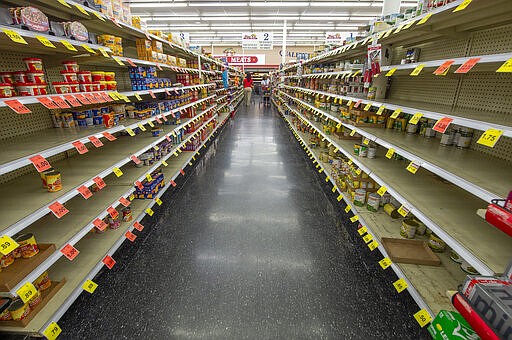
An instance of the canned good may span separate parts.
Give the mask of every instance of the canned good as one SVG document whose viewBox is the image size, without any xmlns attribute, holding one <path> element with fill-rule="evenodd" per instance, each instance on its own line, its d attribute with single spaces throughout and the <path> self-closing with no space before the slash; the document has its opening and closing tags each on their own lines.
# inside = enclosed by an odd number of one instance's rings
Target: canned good
<svg viewBox="0 0 512 340">
<path fill-rule="evenodd" d="M 14 251 L 13 251 L 6 255 L 2 255 L 0 259 L 0 268 L 5 268 L 12 264 L 14 261 L 15 260 Z"/>
<path fill-rule="evenodd" d="M 21 250 L 21 254 L 23 258 L 30 258 L 37 254 L 39 251 L 39 249 L 34 236 L 32 233 L 28 233 L 17 236 L 15 240 L 20 246 Z"/>
<path fill-rule="evenodd" d="M 66 94 L 71 92 L 71 90 L 68 82 L 53 82 L 52 84 L 57 94 Z"/>
<path fill-rule="evenodd" d="M 130 207 L 127 207 L 122 210 L 122 218 L 124 222 L 127 222 L 132 220 L 132 212 Z"/>
<path fill-rule="evenodd" d="M 389 203 L 386 203 L 383 208 L 386 213 L 387 214 L 394 219 L 396 219 L 400 217 L 400 215 L 397 210 L 397 209 L 393 204 Z"/>
<path fill-rule="evenodd" d="M 6 83 L 11 85 L 14 84 L 14 81 L 12 72 L 0 72 L 0 82 L 2 83 Z"/>
<path fill-rule="evenodd" d="M 105 72 L 101 71 L 94 71 L 92 72 L 91 73 L 92 77 L 92 81 L 105 81 Z"/>
<path fill-rule="evenodd" d="M 77 72 L 78 81 L 82 83 L 91 83 L 92 81 L 92 75 L 90 71 L 81 71 Z"/>
<path fill-rule="evenodd" d="M 25 63 L 27 67 L 27 70 L 34 72 L 43 70 L 43 66 L 42 59 L 36 58 L 24 58 L 23 60 Z"/>
<path fill-rule="evenodd" d="M 436 235 L 433 232 L 430 236 L 428 243 L 428 246 L 435 252 L 444 252 L 446 246 L 445 242 Z"/>
<path fill-rule="evenodd" d="M 366 191 L 363 189 L 356 189 L 355 192 L 353 201 L 355 206 L 364 206 L 366 199 Z"/>
<path fill-rule="evenodd" d="M 39 84 L 31 83 L 16 83 L 15 85 L 18 96 L 34 96 L 39 94 L 38 85 Z"/>
<path fill-rule="evenodd" d="M 108 82 L 113 81 L 115 81 L 115 72 L 105 72 L 104 75 L 105 79 L 104 80 Z"/>
<path fill-rule="evenodd" d="M 39 305 L 42 300 L 42 296 L 40 292 L 38 291 L 37 291 L 33 298 L 28 302 L 30 309 L 34 309 L 37 305 Z"/>
<path fill-rule="evenodd" d="M 45 170 L 40 173 L 41 181 L 42 179 L 43 188 L 47 188 L 46 174 L 50 173 L 54 171 L 56 171 L 52 168 Z"/>
<path fill-rule="evenodd" d="M 380 199 L 381 199 L 379 195 L 375 193 L 371 193 L 368 197 L 367 204 L 367 210 L 375 212 L 377 212 L 379 208 L 380 204 Z"/>
<path fill-rule="evenodd" d="M 43 72 L 40 72 L 37 71 L 33 72 L 26 72 L 28 82 L 30 83 L 34 83 L 41 84 L 45 83 L 45 77 Z"/>
<path fill-rule="evenodd" d="M 62 70 L 60 72 L 61 76 L 62 75 L 65 82 L 77 82 L 78 80 L 77 72 L 74 71 Z"/>
<path fill-rule="evenodd" d="M 10 313 L 13 320 L 18 321 L 23 320 L 30 312 L 30 308 L 28 304 L 24 303 L 21 299 L 17 299 L 11 303 L 8 309 Z"/>
<path fill-rule="evenodd" d="M 407 219 L 403 221 L 400 230 L 400 235 L 405 238 L 409 239 L 413 239 L 415 235 L 418 224 L 413 220 L 411 219 Z"/>
<path fill-rule="evenodd" d="M 62 190 L 62 185 L 61 176 L 60 172 L 56 171 L 51 171 L 53 172 L 46 173 L 46 183 L 48 192 L 56 192 Z"/>
<path fill-rule="evenodd" d="M 8 98 L 13 96 L 13 88 L 11 84 L 7 83 L 0 83 L 0 98 Z"/>
<path fill-rule="evenodd" d="M 14 83 L 26 83 L 28 82 L 28 78 L 26 72 L 27 71 L 17 71 L 12 73 L 13 77 Z"/>
<path fill-rule="evenodd" d="M 61 63 L 63 64 L 66 71 L 75 72 L 75 73 L 79 71 L 79 67 L 77 62 L 75 61 L 65 61 Z"/>
<path fill-rule="evenodd" d="M 12 320 L 12 318 L 10 313 L 8 309 L 12 301 L 12 299 L 7 297 L 0 297 L 0 321 L 5 321 Z"/>
<path fill-rule="evenodd" d="M 49 288 L 50 287 L 52 282 L 51 281 L 49 277 L 47 272 L 46 271 L 38 277 L 34 282 L 34 284 L 38 290 L 43 291 Z"/>
</svg>

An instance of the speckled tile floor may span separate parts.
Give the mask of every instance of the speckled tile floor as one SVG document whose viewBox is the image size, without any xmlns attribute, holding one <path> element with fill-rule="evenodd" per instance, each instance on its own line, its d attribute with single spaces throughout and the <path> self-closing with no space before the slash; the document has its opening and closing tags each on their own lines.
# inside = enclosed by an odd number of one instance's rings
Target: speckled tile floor
<svg viewBox="0 0 512 340">
<path fill-rule="evenodd" d="M 390 283 L 395 279 L 391 270 L 383 271 L 369 252 L 356 244 L 356 238 L 349 234 L 341 224 L 340 214 L 320 179 L 282 121 L 273 110 L 254 106 L 248 109 L 243 107 L 212 146 L 180 190 L 166 196 L 156 218 L 144 221 L 146 228 L 134 245 L 126 243 L 115 256 L 118 263 L 112 271 L 104 271 L 94 280 L 100 285 L 93 295 L 84 292 L 59 322 L 65 339 L 375 339 L 429 339 L 428 334 L 418 326 L 411 315 L 418 309 L 408 294 L 397 294 Z"/>
</svg>

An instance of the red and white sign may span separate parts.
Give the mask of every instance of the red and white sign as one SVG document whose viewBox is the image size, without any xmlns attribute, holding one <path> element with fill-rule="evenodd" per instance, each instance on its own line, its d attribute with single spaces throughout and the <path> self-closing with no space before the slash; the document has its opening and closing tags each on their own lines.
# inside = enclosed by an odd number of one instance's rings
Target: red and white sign
<svg viewBox="0 0 512 340">
<path fill-rule="evenodd" d="M 265 54 L 254 54 L 256 55 L 252 55 L 238 56 L 237 55 L 233 56 L 215 55 L 214 58 L 219 59 L 225 59 L 228 63 L 230 65 L 240 66 L 243 65 L 265 65 Z"/>
</svg>

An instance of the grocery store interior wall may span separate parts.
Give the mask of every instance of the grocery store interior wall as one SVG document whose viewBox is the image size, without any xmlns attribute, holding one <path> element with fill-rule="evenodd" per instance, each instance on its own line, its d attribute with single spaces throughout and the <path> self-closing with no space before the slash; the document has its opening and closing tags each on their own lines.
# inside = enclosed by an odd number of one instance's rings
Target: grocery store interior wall
<svg viewBox="0 0 512 340">
<path fill-rule="evenodd" d="M 265 54 L 266 65 L 279 65 L 281 62 L 281 54 L 282 46 L 275 45 L 273 50 L 245 50 L 245 55 L 258 54 Z M 291 52 L 293 56 L 287 56 L 286 61 L 294 60 L 298 59 L 294 56 L 298 53 L 305 54 L 311 54 L 320 47 L 308 46 L 300 46 L 298 47 L 287 47 L 287 52 Z M 239 46 L 213 46 L 213 53 L 211 47 L 204 47 L 207 52 L 211 52 L 215 55 L 221 55 L 225 49 L 230 48 L 234 50 L 237 55 L 242 55 L 242 48 Z"/>
</svg>

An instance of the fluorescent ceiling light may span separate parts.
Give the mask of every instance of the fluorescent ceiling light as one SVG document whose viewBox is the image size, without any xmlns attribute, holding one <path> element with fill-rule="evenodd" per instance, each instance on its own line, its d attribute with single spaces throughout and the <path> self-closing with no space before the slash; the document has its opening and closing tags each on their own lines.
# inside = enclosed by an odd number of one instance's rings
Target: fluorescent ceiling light
<svg viewBox="0 0 512 340">
<path fill-rule="evenodd" d="M 251 20 L 256 21 L 275 20 L 299 20 L 299 17 L 297 16 L 293 17 L 293 16 L 286 17 L 286 16 L 279 17 L 281 16 L 254 16 L 254 14 L 251 18 Z"/>
<path fill-rule="evenodd" d="M 173 16 L 154 16 L 152 17 L 146 18 L 147 21 L 191 21 L 199 21 L 200 19 L 200 17 L 193 17 Z"/>
<path fill-rule="evenodd" d="M 336 2 L 321 2 L 311 1 L 310 4 L 311 7 L 372 7 L 382 7 L 382 3 L 378 4 L 379 3 L 373 4 L 369 2 L 344 2 L 340 1 Z"/>
<path fill-rule="evenodd" d="M 309 21 L 309 20 L 314 21 L 322 21 L 343 20 L 349 20 L 349 17 L 347 16 L 332 16 L 334 17 L 327 16 L 319 17 L 321 16 L 315 17 L 301 16 L 300 18 L 301 22 L 302 20 Z"/>
<path fill-rule="evenodd" d="M 212 16 L 208 17 L 201 17 L 201 20 L 208 21 L 241 21 L 248 20 L 251 18 L 248 16 L 227 16 L 223 17 L 219 16 L 215 16 L 211 17 Z"/>
<path fill-rule="evenodd" d="M 146 3 L 148 4 L 142 3 L 131 3 L 129 6 L 132 8 L 155 8 L 182 7 L 187 7 L 187 3 L 156 3 L 152 2 L 154 3 Z"/>
<path fill-rule="evenodd" d="M 178 27 L 174 26 L 168 26 L 167 29 L 171 31 L 182 31 L 193 30 L 197 31 L 202 30 L 210 30 L 210 28 L 208 27 L 199 27 L 189 26 L 191 27 L 182 26 Z M 150 25 L 149 27 L 151 27 Z"/>
<path fill-rule="evenodd" d="M 244 2 L 226 2 L 222 1 L 224 2 L 199 2 L 201 3 L 195 2 L 190 2 L 189 5 L 191 7 L 244 7 L 248 6 L 248 3 Z"/>
<path fill-rule="evenodd" d="M 250 6 L 253 7 L 307 7 L 309 4 L 306 2 L 250 2 Z"/>
</svg>

